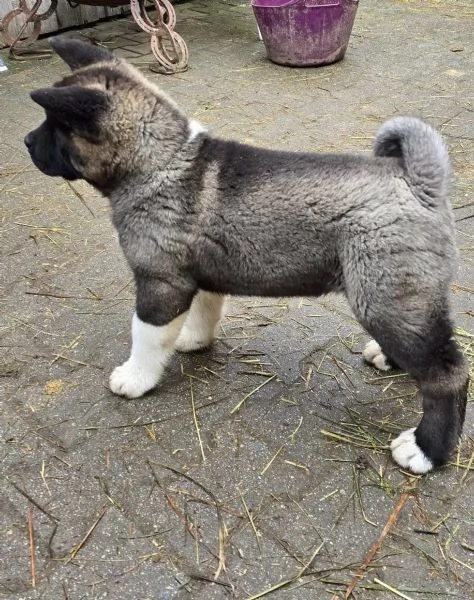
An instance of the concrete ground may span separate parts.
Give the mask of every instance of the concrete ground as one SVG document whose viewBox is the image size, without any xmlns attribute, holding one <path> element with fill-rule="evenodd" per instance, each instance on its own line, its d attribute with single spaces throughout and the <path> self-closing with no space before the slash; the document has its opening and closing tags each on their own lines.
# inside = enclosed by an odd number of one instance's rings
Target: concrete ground
<svg viewBox="0 0 474 600">
<path fill-rule="evenodd" d="M 127 357 L 133 300 L 131 276 L 118 246 L 106 202 L 85 184 L 49 179 L 34 169 L 22 144 L 23 135 L 43 117 L 27 95 L 31 89 L 49 85 L 67 70 L 57 58 L 9 63 L 9 72 L 0 75 L 0 183 L 2 239 L 1 415 L 0 597 L 11 599 L 207 600 L 264 598 L 300 600 L 345 598 L 355 573 L 362 573 L 351 597 L 366 600 L 471 598 L 474 590 L 474 429 L 472 397 L 461 444 L 449 465 L 425 477 L 413 477 L 394 466 L 387 444 L 400 430 L 417 423 L 421 411 L 412 380 L 402 374 L 380 374 L 362 363 L 360 351 L 367 338 L 341 298 L 303 299 L 237 299 L 230 302 L 214 348 L 196 356 L 175 356 L 163 385 L 144 398 L 130 402 L 115 396 L 107 388 L 109 371 Z M 249 4 L 238 0 L 197 0 L 177 6 L 178 26 L 190 49 L 190 69 L 171 78 L 149 72 L 148 42 L 128 17 L 80 30 L 131 59 L 197 119 L 225 138 L 294 150 L 369 151 L 375 131 L 385 118 L 398 114 L 420 115 L 441 130 L 449 146 L 454 168 L 453 198 L 462 266 L 452 290 L 460 343 L 472 362 L 474 334 L 472 47 L 473 6 L 469 0 L 364 0 L 360 6 L 347 54 L 343 62 L 319 69 L 289 69 L 268 63 Z"/>
</svg>

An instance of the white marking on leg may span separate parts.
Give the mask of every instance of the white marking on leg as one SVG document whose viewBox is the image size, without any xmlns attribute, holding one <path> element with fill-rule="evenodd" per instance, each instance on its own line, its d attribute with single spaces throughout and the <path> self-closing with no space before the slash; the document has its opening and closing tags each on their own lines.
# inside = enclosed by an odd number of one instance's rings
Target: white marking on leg
<svg viewBox="0 0 474 600">
<path fill-rule="evenodd" d="M 202 349 L 211 345 L 214 339 L 214 334 L 215 328 L 222 315 L 222 310 L 225 299 L 222 295 L 201 291 L 199 291 L 194 298 L 187 318 L 182 328 L 175 345 L 175 349 L 181 352 L 189 352 Z"/>
<path fill-rule="evenodd" d="M 202 124 L 195 120 L 191 120 L 188 122 L 189 130 L 188 142 L 190 142 L 196 138 L 196 137 L 202 133 L 206 132 L 207 130 Z"/>
<path fill-rule="evenodd" d="M 415 427 L 403 432 L 396 438 L 392 441 L 391 446 L 392 455 L 394 459 L 401 467 L 406 468 L 416 474 L 423 474 L 428 472 L 433 469 L 433 463 L 423 452 L 416 442 L 415 433 Z"/>
<path fill-rule="evenodd" d="M 115 368 L 110 377 L 110 389 L 116 394 L 134 398 L 139 397 L 157 385 L 162 375 L 166 365 L 173 352 L 173 346 L 188 313 L 183 314 L 164 326 L 155 326 L 142 321 L 135 313 L 132 320 L 132 347 L 129 359 L 119 367 Z"/>
<path fill-rule="evenodd" d="M 365 360 L 369 363 L 373 365 L 378 369 L 384 371 L 389 371 L 392 367 L 388 362 L 386 356 L 384 355 L 380 346 L 373 338 L 366 345 L 363 351 L 363 356 Z"/>
</svg>

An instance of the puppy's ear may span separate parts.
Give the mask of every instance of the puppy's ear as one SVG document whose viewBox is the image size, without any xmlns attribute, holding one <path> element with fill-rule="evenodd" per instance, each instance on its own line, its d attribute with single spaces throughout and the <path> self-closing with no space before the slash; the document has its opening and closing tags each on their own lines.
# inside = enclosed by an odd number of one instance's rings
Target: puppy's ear
<svg viewBox="0 0 474 600">
<path fill-rule="evenodd" d="M 96 89 L 85 88 L 80 86 L 72 85 L 73 86 L 62 87 L 44 88 L 33 91 L 30 95 L 34 102 L 41 106 L 59 121 L 70 127 L 79 126 L 85 131 L 87 130 L 91 131 L 97 128 L 100 119 L 107 109 L 108 99 L 106 93 Z"/>
<path fill-rule="evenodd" d="M 113 53 L 102 47 L 78 40 L 68 38 L 63 36 L 59 36 L 50 40 L 50 44 L 58 55 L 66 62 L 69 67 L 73 70 L 99 62 L 118 61 Z"/>
</svg>

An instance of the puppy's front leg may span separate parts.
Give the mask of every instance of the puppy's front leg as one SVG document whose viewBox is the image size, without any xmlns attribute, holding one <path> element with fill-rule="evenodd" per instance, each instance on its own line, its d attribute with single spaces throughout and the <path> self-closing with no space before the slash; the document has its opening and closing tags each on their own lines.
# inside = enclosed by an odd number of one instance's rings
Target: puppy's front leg
<svg viewBox="0 0 474 600">
<path fill-rule="evenodd" d="M 195 296 L 192 303 L 186 320 L 182 328 L 175 345 L 175 349 L 181 352 L 190 352 L 204 349 L 211 345 L 214 339 L 214 332 L 217 324 L 221 318 L 225 296 L 214 293 L 211 293 L 200 290 Z"/>
<path fill-rule="evenodd" d="M 178 336 L 187 314 L 185 312 L 165 325 L 157 326 L 144 322 L 135 313 L 132 320 L 132 345 L 130 357 L 127 361 L 113 371 L 110 377 L 110 389 L 116 394 L 134 398 L 139 397 L 157 385 L 162 375 L 167 363 L 173 352 L 174 344 Z"/>
<path fill-rule="evenodd" d="M 164 273 L 158 278 L 151 277 L 146 274 L 135 272 L 136 286 L 136 311 L 132 321 L 132 345 L 130 357 L 127 361 L 112 372 L 110 379 L 110 388 L 114 393 L 132 398 L 139 397 L 157 385 L 162 375 L 166 365 L 173 352 L 174 345 L 187 315 L 195 290 L 193 283 L 176 273 Z"/>
</svg>

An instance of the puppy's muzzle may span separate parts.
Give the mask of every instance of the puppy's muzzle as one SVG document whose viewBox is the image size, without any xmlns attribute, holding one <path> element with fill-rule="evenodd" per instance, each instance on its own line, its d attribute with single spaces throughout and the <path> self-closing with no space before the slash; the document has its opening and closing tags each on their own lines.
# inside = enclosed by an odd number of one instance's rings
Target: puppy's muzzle
<svg viewBox="0 0 474 600">
<path fill-rule="evenodd" d="M 31 151 L 33 144 L 33 137 L 31 132 L 27 134 L 24 139 L 24 142 L 28 150 Z"/>
</svg>

